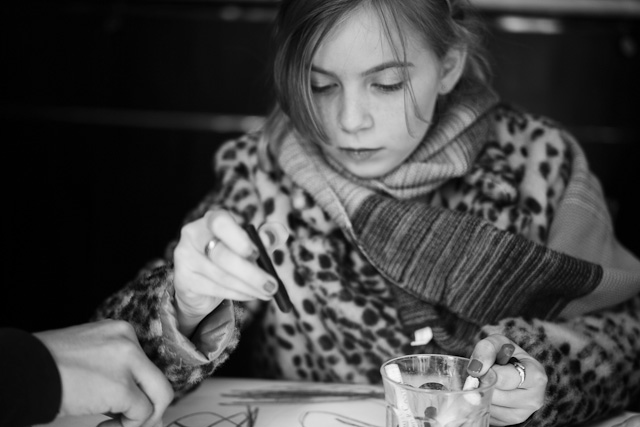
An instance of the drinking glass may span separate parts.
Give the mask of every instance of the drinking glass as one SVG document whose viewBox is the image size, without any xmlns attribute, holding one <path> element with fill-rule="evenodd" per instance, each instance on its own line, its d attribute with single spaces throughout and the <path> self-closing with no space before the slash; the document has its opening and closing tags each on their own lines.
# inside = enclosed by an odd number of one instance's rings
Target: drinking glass
<svg viewBox="0 0 640 427">
<path fill-rule="evenodd" d="M 466 370 L 470 359 L 459 357 L 436 354 L 418 354 L 398 357 L 387 361 L 381 367 L 386 403 L 386 427 L 488 427 L 490 418 L 489 410 L 493 393 L 497 379 L 496 373 L 491 369 L 479 380 L 469 376 Z"/>
</svg>

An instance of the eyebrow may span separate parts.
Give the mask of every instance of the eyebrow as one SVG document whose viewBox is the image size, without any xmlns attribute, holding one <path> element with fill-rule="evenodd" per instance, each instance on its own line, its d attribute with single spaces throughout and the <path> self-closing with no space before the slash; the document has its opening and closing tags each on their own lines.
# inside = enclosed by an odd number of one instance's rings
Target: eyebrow
<svg viewBox="0 0 640 427">
<path fill-rule="evenodd" d="M 409 62 L 393 61 L 389 61 L 373 67 L 361 73 L 363 77 L 383 71 L 390 68 L 405 68 L 412 67 L 415 65 Z M 312 65 L 311 71 L 331 76 L 335 76 L 335 74 L 329 71 L 323 69 L 319 67 Z"/>
</svg>

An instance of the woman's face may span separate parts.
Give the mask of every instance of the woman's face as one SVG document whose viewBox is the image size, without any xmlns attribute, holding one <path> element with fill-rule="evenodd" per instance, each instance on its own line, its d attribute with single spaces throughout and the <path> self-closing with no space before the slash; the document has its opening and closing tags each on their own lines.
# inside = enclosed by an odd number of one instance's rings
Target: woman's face
<svg viewBox="0 0 640 427">
<path fill-rule="evenodd" d="M 406 62 L 400 62 L 394 57 L 393 50 L 375 13 L 365 7 L 353 13 L 348 19 L 332 30 L 319 47 L 312 61 L 311 87 L 320 120 L 328 138 L 328 144 L 322 144 L 323 152 L 341 164 L 354 175 L 364 178 L 374 178 L 387 174 L 406 160 L 417 147 L 428 129 L 429 124 L 424 120 L 431 120 L 441 83 L 442 65 L 434 53 L 409 32 L 406 44 Z M 404 70 L 410 79 L 416 102 L 415 107 L 407 85 Z"/>
</svg>

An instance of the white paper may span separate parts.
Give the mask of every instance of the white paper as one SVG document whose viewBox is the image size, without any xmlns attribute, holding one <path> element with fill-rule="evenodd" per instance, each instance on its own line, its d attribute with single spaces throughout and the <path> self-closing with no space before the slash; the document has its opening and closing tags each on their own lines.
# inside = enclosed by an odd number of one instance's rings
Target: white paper
<svg viewBox="0 0 640 427">
<path fill-rule="evenodd" d="M 364 386 L 341 384 L 329 384 L 241 379 L 211 378 L 204 381 L 200 387 L 168 408 L 163 419 L 165 427 L 205 427 L 213 425 L 222 427 L 385 427 L 385 405 L 382 396 L 383 390 L 381 386 Z M 109 418 L 102 415 L 78 417 L 62 417 L 45 426 L 50 427 L 93 427 Z M 627 412 L 602 421 L 589 424 L 583 427 L 610 427 L 635 414 Z M 294 403 L 291 398 L 283 398 L 283 394 L 295 394 L 298 400 Z M 247 393 L 266 392 L 259 397 L 249 398 Z"/>
<path fill-rule="evenodd" d="M 200 387 L 168 408 L 163 418 L 165 427 L 204 427 L 214 425 L 218 427 L 333 427 L 385 427 L 385 418 L 386 414 L 382 387 L 341 384 L 327 384 L 307 382 L 292 382 L 240 379 L 212 378 L 204 381 Z M 86 417 L 64 417 L 46 425 L 50 427 L 94 427 L 99 423 L 108 419 L 105 415 Z"/>
</svg>

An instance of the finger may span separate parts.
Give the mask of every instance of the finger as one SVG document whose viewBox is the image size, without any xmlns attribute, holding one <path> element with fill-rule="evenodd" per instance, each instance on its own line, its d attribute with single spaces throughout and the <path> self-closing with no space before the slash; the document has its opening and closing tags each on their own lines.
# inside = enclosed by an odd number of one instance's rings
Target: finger
<svg viewBox="0 0 640 427">
<path fill-rule="evenodd" d="M 173 390 L 162 372 L 141 352 L 139 356 L 134 362 L 134 366 L 132 366 L 132 373 L 135 380 L 152 405 L 152 413 L 146 420 L 147 425 L 154 425 L 162 422 L 162 416 L 172 400 L 174 395 Z M 127 412 L 122 415 L 128 417 Z"/>
<path fill-rule="evenodd" d="M 482 377 L 494 364 L 499 352 L 504 344 L 512 344 L 510 340 L 504 336 L 495 334 L 497 335 L 491 335 L 477 343 L 471 356 L 471 360 L 468 367 L 469 374 L 476 377 Z"/>
<path fill-rule="evenodd" d="M 203 247 L 199 252 L 199 257 L 194 255 L 189 245 L 178 245 L 174 251 L 175 265 L 176 286 L 180 288 L 180 292 L 187 298 L 191 295 L 203 294 L 208 296 L 229 298 L 234 293 L 245 294 L 240 300 L 245 300 L 259 298 L 265 300 L 270 299 L 277 286 L 276 282 L 264 271 L 254 264 L 228 249 L 225 243 L 219 241 L 212 251 L 206 257 Z"/>
<path fill-rule="evenodd" d="M 508 344 L 503 344 L 497 354 L 496 358 L 496 362 L 500 365 L 504 365 L 508 363 L 513 354 L 515 350 L 515 345 L 511 343 L 506 343 Z"/>
<path fill-rule="evenodd" d="M 518 369 L 510 363 L 500 368 L 513 368 L 508 371 L 509 379 L 504 379 L 503 387 L 499 387 L 502 389 L 507 389 L 515 384 L 516 388 L 527 390 L 546 390 L 548 379 L 544 368 L 541 364 L 518 347 L 517 346 L 515 354 L 524 368 L 524 381 L 520 384 L 521 378 Z"/>
<path fill-rule="evenodd" d="M 262 269 L 252 262 L 242 257 L 228 249 L 224 243 L 219 243 L 215 249 L 215 253 L 209 253 L 209 259 L 211 262 L 204 263 L 200 268 L 199 273 L 227 289 L 247 294 L 265 300 L 270 299 L 277 289 L 277 281 Z"/>
<path fill-rule="evenodd" d="M 495 389 L 492 398 L 492 406 L 501 407 L 507 410 L 521 410 L 530 414 L 541 408 L 544 402 L 544 395 L 525 389 L 517 389 L 507 390 Z"/>
<path fill-rule="evenodd" d="M 199 274 L 188 275 L 190 288 L 188 292 L 182 292 L 185 299 L 195 299 L 205 297 L 205 296 L 222 300 L 227 299 L 242 301 L 246 301 L 253 300 L 257 298 L 267 300 L 271 298 L 270 296 L 264 296 L 249 285 L 225 273 L 220 273 L 215 280 L 207 276 Z M 193 303 L 188 304 L 193 306 Z"/>
<path fill-rule="evenodd" d="M 509 407 L 504 407 L 492 404 L 490 411 L 491 416 L 490 419 L 490 425 L 495 426 L 505 426 L 519 424 L 527 420 L 533 412 L 527 409 L 516 409 Z"/>
<path fill-rule="evenodd" d="M 520 374 L 514 365 L 510 364 L 502 365 L 494 365 L 493 368 L 498 377 L 496 385 L 496 388 L 502 390 L 514 390 L 518 388 L 526 389 L 527 377 L 526 375 L 527 367 L 532 365 L 525 359 L 519 359 L 521 363 L 525 366 L 525 381 L 520 385 L 521 379 Z M 530 371 L 535 368 L 531 367 Z"/>
<path fill-rule="evenodd" d="M 112 407 L 110 412 L 105 414 L 115 419 L 102 424 L 109 426 L 135 427 L 157 425 L 162 423 L 162 415 L 173 399 L 173 390 L 164 375 L 145 355 L 135 335 L 129 333 L 131 329 L 124 321 L 113 325 L 115 333 L 120 336 L 118 356 L 127 363 L 123 367 L 127 380 L 119 395 L 121 399 Z"/>
<path fill-rule="evenodd" d="M 519 357 L 520 362 L 525 368 L 525 381 L 520 384 L 520 376 L 517 369 L 511 364 L 502 366 L 496 364 L 493 368 L 498 376 L 498 381 L 492 397 L 492 405 L 499 407 L 509 408 L 520 413 L 524 413 L 527 417 L 539 409 L 544 405 L 545 392 L 547 383 L 547 377 L 542 366 L 534 359 L 530 358 L 524 354 L 519 354 L 517 347 L 516 352 Z"/>
<path fill-rule="evenodd" d="M 144 425 L 154 412 L 153 404 L 132 379 L 127 390 L 122 395 L 121 407 L 113 407 L 111 412 L 118 415 L 113 420 L 105 422 L 109 425 L 128 427 L 139 427 Z"/>
<path fill-rule="evenodd" d="M 209 211 L 205 216 L 205 220 L 208 228 L 215 237 L 220 240 L 232 251 L 245 258 L 257 258 L 257 250 L 245 232 L 229 213 L 225 211 Z M 202 246 L 206 245 L 207 241 L 203 241 Z"/>
<path fill-rule="evenodd" d="M 614 425 L 611 427 L 640 427 L 640 415 L 635 415 L 637 416 L 632 416 L 628 418 L 620 423 Z"/>
</svg>

